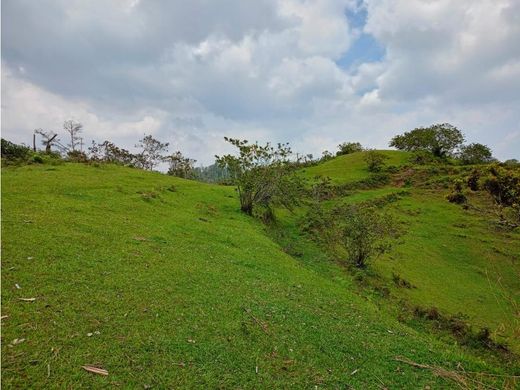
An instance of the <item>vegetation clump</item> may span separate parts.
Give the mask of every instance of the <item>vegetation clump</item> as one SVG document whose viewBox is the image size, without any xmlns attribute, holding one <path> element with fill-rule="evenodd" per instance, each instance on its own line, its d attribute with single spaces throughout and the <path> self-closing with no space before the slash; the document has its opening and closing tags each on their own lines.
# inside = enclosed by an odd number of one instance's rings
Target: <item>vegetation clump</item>
<svg viewBox="0 0 520 390">
<path fill-rule="evenodd" d="M 368 262 L 376 258 L 390 249 L 395 240 L 400 234 L 400 229 L 390 214 L 386 214 L 379 211 L 374 207 L 368 204 L 361 204 L 357 205 L 341 205 L 328 212 L 318 205 L 310 209 L 301 225 L 304 230 L 310 233 L 329 250 L 344 258 L 347 264 L 360 268 L 366 268 Z"/>
<path fill-rule="evenodd" d="M 338 149 L 340 149 L 336 152 L 336 156 L 344 155 L 363 151 L 363 149 L 362 145 L 358 142 L 345 142 L 343 143 L 338 145 Z"/>
<path fill-rule="evenodd" d="M 479 143 L 472 143 L 470 144 L 461 146 L 460 151 L 458 157 L 463 164 L 471 165 L 480 164 L 484 164 L 492 162 L 493 160 L 491 149 L 487 146 Z"/>
<path fill-rule="evenodd" d="M 461 131 L 451 124 L 445 123 L 441 124 L 436 124 L 426 128 L 420 127 L 400 135 L 393 137 L 389 145 L 400 150 L 416 152 L 419 151 L 425 151 L 430 152 L 434 157 L 444 158 L 453 155 L 456 150 L 461 146 L 464 141 L 464 137 Z"/>
<path fill-rule="evenodd" d="M 276 205 L 284 207 L 290 210 L 298 203 L 302 190 L 301 179 L 296 175 L 295 166 L 289 159 L 293 152 L 287 144 L 278 144 L 274 146 L 269 143 L 261 146 L 257 143 L 251 144 L 246 140 L 242 140 L 225 137 L 225 140 L 237 148 L 239 152 L 238 156 L 230 155 L 216 156 L 218 165 L 227 170 L 233 183 L 236 187 L 239 197 L 241 210 L 248 215 L 252 215 L 256 208 L 261 208 L 266 216 L 274 217 L 272 208 Z"/>
<path fill-rule="evenodd" d="M 463 204 L 467 203 L 467 198 L 464 192 L 464 184 L 462 180 L 459 179 L 454 182 L 453 188 L 451 193 L 446 196 L 447 200 L 451 203 L 459 204 Z"/>
<path fill-rule="evenodd" d="M 388 156 L 376 150 L 369 150 L 365 153 L 364 158 L 367 164 L 367 167 L 370 172 L 380 172 L 383 168 L 385 164 L 385 160 L 387 160 Z"/>
</svg>

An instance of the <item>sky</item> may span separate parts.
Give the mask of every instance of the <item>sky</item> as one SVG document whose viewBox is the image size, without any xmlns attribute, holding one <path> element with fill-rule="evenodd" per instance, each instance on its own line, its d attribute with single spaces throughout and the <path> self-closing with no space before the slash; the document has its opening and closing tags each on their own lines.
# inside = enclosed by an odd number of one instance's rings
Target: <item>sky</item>
<svg viewBox="0 0 520 390">
<path fill-rule="evenodd" d="M 449 122 L 463 131 L 468 141 L 489 144 L 498 159 L 520 158 L 520 0 L 214 0 L 1 0 L 1 121 L 2 137 L 30 145 L 34 128 L 57 131 L 65 142 L 62 122 L 71 118 L 83 124 L 85 142 L 110 140 L 130 150 L 145 133 L 170 143 L 170 152 L 177 150 L 205 165 L 212 163 L 215 155 L 231 151 L 223 136 L 266 142 L 290 142 L 294 151 L 319 156 L 325 149 L 334 152 L 340 142 L 353 141 L 374 148 L 387 148 L 392 136 L 420 126 Z"/>
</svg>

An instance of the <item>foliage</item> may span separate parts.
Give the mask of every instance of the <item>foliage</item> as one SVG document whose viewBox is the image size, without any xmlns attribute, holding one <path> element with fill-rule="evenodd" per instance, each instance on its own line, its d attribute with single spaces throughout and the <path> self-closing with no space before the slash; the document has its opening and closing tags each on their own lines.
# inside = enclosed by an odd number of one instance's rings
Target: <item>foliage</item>
<svg viewBox="0 0 520 390">
<path fill-rule="evenodd" d="M 185 157 L 183 155 L 179 150 L 171 155 L 166 157 L 165 159 L 169 164 L 168 175 L 175 176 L 187 179 L 194 177 L 194 165 L 196 160 Z"/>
<path fill-rule="evenodd" d="M 451 193 L 446 196 L 447 200 L 452 203 L 461 204 L 467 203 L 467 198 L 463 191 L 464 185 L 463 181 L 459 179 L 457 179 L 454 183 L 453 188 Z"/>
<path fill-rule="evenodd" d="M 431 152 L 424 150 L 418 150 L 413 152 L 413 153 L 410 157 L 410 161 L 412 164 L 421 165 L 425 165 L 437 163 L 439 159 L 434 156 Z"/>
<path fill-rule="evenodd" d="M 230 155 L 216 156 L 216 160 L 220 167 L 228 171 L 231 179 L 236 186 L 239 195 L 241 210 L 249 215 L 253 215 L 254 208 L 258 206 L 268 210 L 277 205 L 290 209 L 298 202 L 302 189 L 301 180 L 295 173 L 295 166 L 289 159 L 292 153 L 288 144 L 279 144 L 275 147 L 268 143 L 262 146 L 257 143 L 251 144 L 246 140 L 242 140 L 225 137 L 226 141 L 239 149 L 239 156 Z"/>
<path fill-rule="evenodd" d="M 208 166 L 196 167 L 193 168 L 193 174 L 195 179 L 201 181 L 205 182 L 214 183 L 227 184 L 229 177 L 229 173 L 225 168 L 221 168 L 217 163 L 215 163 Z"/>
<path fill-rule="evenodd" d="M 68 159 L 71 161 L 83 163 L 88 162 L 89 159 L 88 158 L 87 154 L 81 151 L 77 150 L 70 150 L 67 154 Z"/>
<path fill-rule="evenodd" d="M 485 179 L 484 177 L 483 187 L 492 197 L 497 204 L 503 206 L 511 206 L 520 204 L 520 170 L 516 169 L 508 169 L 495 164 L 489 170 L 489 174 Z"/>
<path fill-rule="evenodd" d="M 30 156 L 31 152 L 30 148 L 24 145 L 19 145 L 9 141 L 1 137 L 1 154 L 2 160 L 13 161 L 25 161 Z"/>
<path fill-rule="evenodd" d="M 483 164 L 491 162 L 493 159 L 491 149 L 485 145 L 478 143 L 472 143 L 470 144 L 461 146 L 459 155 L 458 156 L 463 164 Z"/>
<path fill-rule="evenodd" d="M 385 162 L 388 158 L 386 155 L 376 150 L 369 150 L 365 152 L 364 156 L 365 162 L 366 160 L 367 167 L 370 172 L 380 172 L 384 166 Z"/>
<path fill-rule="evenodd" d="M 347 263 L 359 268 L 365 268 L 368 261 L 389 250 L 400 233 L 398 226 L 390 215 L 381 213 L 377 208 L 367 203 L 338 205 L 331 210 L 324 210 L 317 201 L 309 210 L 300 225 L 303 231 L 310 233 L 312 237 L 334 253 L 338 245 L 346 254 Z"/>
<path fill-rule="evenodd" d="M 356 152 L 361 152 L 363 149 L 362 145 L 358 142 L 345 142 L 343 143 L 338 145 L 338 151 L 336 154 L 336 156 L 344 155 L 349 154 Z"/>
<path fill-rule="evenodd" d="M 479 169 L 473 169 L 467 179 L 467 184 L 469 188 L 473 191 L 478 191 L 480 188 L 480 183 L 481 173 Z"/>
<path fill-rule="evenodd" d="M 334 197 L 336 192 L 336 186 L 333 185 L 331 179 L 328 177 L 316 176 L 312 184 L 310 192 L 311 197 L 315 202 L 319 202 L 330 199 Z"/>
<path fill-rule="evenodd" d="M 152 170 L 160 163 L 165 160 L 164 159 L 163 153 L 168 151 L 169 143 L 163 143 L 156 139 L 151 135 L 145 135 L 139 142 L 136 147 L 141 149 L 140 153 L 136 155 L 136 165 L 141 168 L 147 170 Z"/>
<path fill-rule="evenodd" d="M 63 128 L 68 134 L 70 138 L 70 143 L 69 141 L 68 147 L 70 152 L 76 152 L 76 147 L 80 144 L 81 140 L 80 133 L 82 132 L 83 126 L 81 123 L 73 120 L 66 120 L 63 124 Z"/>
<path fill-rule="evenodd" d="M 390 146 L 394 147 L 400 150 L 411 151 L 427 151 L 431 153 L 436 157 L 444 158 L 454 154 L 456 149 L 460 147 L 464 141 L 464 137 L 460 130 L 448 123 L 436 124 L 426 128 L 420 127 L 400 135 L 395 136 L 390 142 Z"/>
<path fill-rule="evenodd" d="M 333 159 L 334 157 L 334 155 L 330 152 L 327 150 L 326 150 L 322 152 L 322 155 L 320 160 L 321 162 L 325 162 Z"/>
<path fill-rule="evenodd" d="M 136 156 L 131 153 L 127 150 L 122 148 L 117 147 L 115 144 L 107 140 L 102 143 L 96 144 L 93 140 L 91 145 L 88 149 L 90 158 L 92 161 L 97 162 L 114 163 L 124 165 L 133 165 L 135 162 Z"/>
<path fill-rule="evenodd" d="M 340 210 L 340 214 L 343 220 L 340 233 L 341 243 L 348 252 L 348 262 L 359 268 L 365 268 L 369 260 L 387 251 L 391 248 L 393 241 L 399 234 L 397 226 L 389 214 L 382 214 L 374 208 L 358 205 L 350 205 L 345 208 Z"/>
<path fill-rule="evenodd" d="M 504 161 L 504 165 L 509 166 L 519 166 L 520 164 L 520 162 L 516 159 L 509 159 Z"/>
</svg>

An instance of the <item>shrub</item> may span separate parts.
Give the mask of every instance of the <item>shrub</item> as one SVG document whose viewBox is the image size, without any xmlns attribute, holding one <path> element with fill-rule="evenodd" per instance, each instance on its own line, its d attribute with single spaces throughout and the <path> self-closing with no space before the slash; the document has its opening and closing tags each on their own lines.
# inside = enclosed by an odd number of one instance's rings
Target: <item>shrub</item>
<svg viewBox="0 0 520 390">
<path fill-rule="evenodd" d="M 338 146 L 338 151 L 336 154 L 336 156 L 344 155 L 362 151 L 363 149 L 362 145 L 358 142 L 345 142 L 339 145 Z"/>
<path fill-rule="evenodd" d="M 237 148 L 239 152 L 238 156 L 229 155 L 215 156 L 220 167 L 228 171 L 231 179 L 236 186 L 239 196 L 241 210 L 248 215 L 252 215 L 256 207 L 272 211 L 272 207 L 276 205 L 292 210 L 293 206 L 298 204 L 303 191 L 302 179 L 295 174 L 297 166 L 289 160 L 292 152 L 288 144 L 279 144 L 275 147 L 269 143 L 265 145 L 251 144 L 246 140 L 240 140 L 225 137 L 225 140 Z"/>
<path fill-rule="evenodd" d="M 374 150 L 370 150 L 365 153 L 365 154 L 364 158 L 367 164 L 367 167 L 370 172 L 380 172 L 382 169 L 384 165 L 385 160 L 387 160 L 388 156 L 378 151 Z"/>
<path fill-rule="evenodd" d="M 84 163 L 89 161 L 88 156 L 84 152 L 77 150 L 72 150 L 67 153 L 67 156 L 69 160 L 69 161 L 78 162 Z"/>
<path fill-rule="evenodd" d="M 398 234 L 397 227 L 389 214 L 380 214 L 374 208 L 361 206 L 348 206 L 340 213 L 343 220 L 340 233 L 341 240 L 340 244 L 344 246 L 348 254 L 348 262 L 359 268 L 365 268 L 370 259 L 387 251 L 391 247 L 392 239 L 397 238 Z"/>
<path fill-rule="evenodd" d="M 463 204 L 467 203 L 467 198 L 463 191 L 463 187 L 464 187 L 462 180 L 458 179 L 454 182 L 454 184 L 453 189 L 451 193 L 446 196 L 447 199 L 450 203 Z"/>
<path fill-rule="evenodd" d="M 496 203 L 502 206 L 512 206 L 516 204 L 520 204 L 520 171 L 515 169 L 508 169 L 495 165 L 490 168 L 488 177 L 484 179 L 483 187 L 492 197 Z"/>
<path fill-rule="evenodd" d="M 1 139 L 1 156 L 4 161 L 15 162 L 20 162 L 27 161 L 31 154 L 31 149 L 26 146 L 16 144 L 2 138 Z"/>
<path fill-rule="evenodd" d="M 492 153 L 489 147 L 485 145 L 478 143 L 474 143 L 462 146 L 460 149 L 459 158 L 463 164 L 482 164 L 491 162 L 493 160 Z"/>
<path fill-rule="evenodd" d="M 474 169 L 468 177 L 467 180 L 467 184 L 469 188 L 473 191 L 477 191 L 480 189 L 480 185 L 479 181 L 481 176 L 481 172 L 477 169 Z"/>
</svg>

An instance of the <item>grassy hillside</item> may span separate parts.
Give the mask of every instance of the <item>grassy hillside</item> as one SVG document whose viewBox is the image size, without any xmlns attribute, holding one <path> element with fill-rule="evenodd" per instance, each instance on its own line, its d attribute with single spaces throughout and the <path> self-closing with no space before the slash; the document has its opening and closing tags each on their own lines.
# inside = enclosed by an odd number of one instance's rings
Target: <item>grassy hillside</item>
<svg viewBox="0 0 520 390">
<path fill-rule="evenodd" d="M 516 352 L 520 352 L 520 231 L 501 231 L 494 226 L 489 218 L 474 210 L 465 210 L 460 206 L 447 202 L 445 196 L 450 190 L 446 188 L 434 189 L 388 185 L 377 189 L 353 191 L 349 196 L 325 202 L 331 207 L 338 202 L 359 202 L 376 199 L 405 190 L 407 195 L 387 206 L 405 226 L 406 233 L 397 247 L 373 264 L 373 269 L 386 279 L 386 285 L 396 297 L 403 299 L 410 305 L 428 309 L 435 308 L 448 315 L 461 315 L 477 328 L 489 327 L 494 339 L 507 344 Z M 307 175 L 330 175 L 338 184 L 366 179 L 370 175 L 363 160 L 363 152 L 340 157 L 305 170 Z M 396 151 L 384 151 L 390 158 L 387 164 L 400 165 L 407 163 L 409 154 Z M 469 202 L 482 208 L 490 207 L 488 199 L 472 194 Z M 411 284 L 414 288 L 402 288 L 391 282 L 395 274 Z M 412 168 L 425 177 L 430 167 L 420 166 Z M 444 183 L 449 176 L 429 177 Z"/>
<path fill-rule="evenodd" d="M 259 222 L 240 213 L 233 188 L 208 185 L 122 167 L 69 164 L 58 166 L 29 166 L 2 170 L 2 306 L 2 374 L 4 388 L 85 388 L 119 386 L 126 388 L 316 388 L 438 388 L 456 385 L 445 375 L 435 375 L 432 369 L 419 369 L 395 360 L 396 356 L 450 370 L 462 367 L 468 371 L 505 372 L 501 365 L 489 363 L 402 324 L 356 293 L 353 282 L 339 265 L 323 260 L 323 254 L 310 244 L 303 257 L 290 257 L 290 250 L 274 242 Z M 107 378 L 87 373 L 80 367 L 89 363 L 109 370 Z M 315 252 L 316 262 L 308 261 Z"/>
<path fill-rule="evenodd" d="M 368 172 L 366 168 L 366 163 L 364 159 L 365 152 L 357 152 L 351 154 L 339 156 L 324 163 L 304 169 L 304 176 L 310 179 L 318 175 L 329 177 L 335 183 L 342 183 L 361 180 L 368 176 Z M 400 166 L 407 162 L 410 153 L 390 150 L 383 150 L 382 153 L 387 156 L 386 165 Z"/>
</svg>

